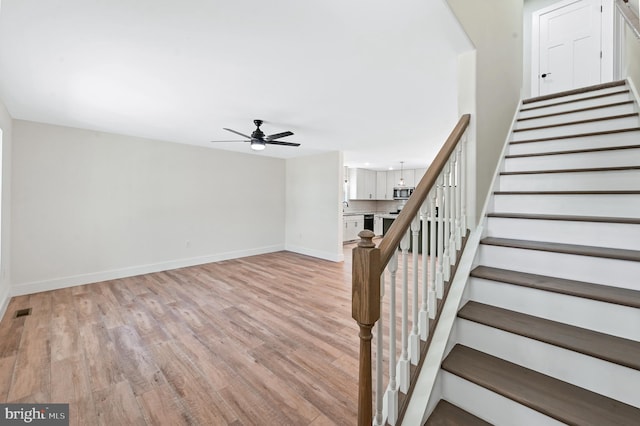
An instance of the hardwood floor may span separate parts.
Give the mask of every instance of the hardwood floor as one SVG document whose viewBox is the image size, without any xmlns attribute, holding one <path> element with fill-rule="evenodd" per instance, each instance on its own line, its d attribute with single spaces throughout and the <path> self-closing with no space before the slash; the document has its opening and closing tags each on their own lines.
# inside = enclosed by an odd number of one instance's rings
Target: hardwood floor
<svg viewBox="0 0 640 426">
<path fill-rule="evenodd" d="M 345 263 L 333 263 L 287 252 L 256 256 L 18 297 L 13 298 L 0 325 L 0 402 L 69 402 L 71 424 L 130 425 L 140 424 L 167 425 L 191 424 L 212 425 L 350 425 L 356 422 L 358 341 L 356 324 L 351 318 L 351 255 L 347 246 Z M 14 318 L 15 310 L 32 308 L 32 315 Z"/>
</svg>

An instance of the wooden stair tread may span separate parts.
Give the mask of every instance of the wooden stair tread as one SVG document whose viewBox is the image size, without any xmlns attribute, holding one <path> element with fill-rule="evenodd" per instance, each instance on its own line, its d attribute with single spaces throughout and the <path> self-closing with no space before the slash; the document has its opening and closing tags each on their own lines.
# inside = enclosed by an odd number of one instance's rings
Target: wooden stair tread
<svg viewBox="0 0 640 426">
<path fill-rule="evenodd" d="M 478 266 L 471 271 L 471 276 L 477 278 L 500 282 L 568 295 L 609 303 L 636 308 L 640 308 L 640 291 L 617 287 L 559 278 L 496 268 L 485 266 Z"/>
<path fill-rule="evenodd" d="M 444 400 L 440 400 L 426 422 L 424 426 L 458 426 L 462 425 L 469 426 L 487 426 L 491 424 L 452 404 Z"/>
<path fill-rule="evenodd" d="M 623 94 L 629 94 L 631 90 L 623 90 L 602 94 L 575 99 L 551 103 L 543 105 L 521 108 L 520 111 L 523 112 L 539 109 L 556 106 L 569 104 L 588 100 L 592 100 Z"/>
<path fill-rule="evenodd" d="M 597 358 L 630 368 L 640 370 L 640 342 L 614 336 L 513 311 L 472 301 L 466 304 L 458 313 L 458 317 L 525 337 Z"/>
<path fill-rule="evenodd" d="M 594 425 L 638 425 L 640 421 L 640 409 L 545 375 L 465 346 L 457 344 L 442 363 L 442 369 L 476 384 L 567 424 Z"/>
<path fill-rule="evenodd" d="M 568 139 L 583 137 L 602 136 L 619 133 L 631 132 L 640 131 L 640 127 L 633 127 L 629 128 L 615 129 L 612 130 L 582 133 L 569 135 L 556 136 L 515 141 L 510 141 L 509 144 L 518 144 L 539 142 Z"/>
<path fill-rule="evenodd" d="M 513 133 L 551 128 L 575 125 L 585 124 L 595 122 L 613 120 L 634 117 L 638 117 L 639 113 L 630 113 L 626 114 L 623 114 L 612 116 L 599 117 L 581 120 L 571 121 L 564 122 L 531 127 L 514 129 Z"/>
<path fill-rule="evenodd" d="M 640 261 L 640 251 L 622 249 L 591 246 L 546 242 L 488 237 L 487 237 L 481 240 L 481 244 L 523 249 L 578 255 L 632 261 Z"/>
<path fill-rule="evenodd" d="M 621 150 L 632 149 L 639 149 L 640 145 L 620 145 L 622 146 L 603 147 L 580 149 L 557 151 L 553 151 L 534 153 L 505 155 L 505 158 L 509 159 L 512 158 L 521 158 L 534 157 L 556 155 L 576 154 L 587 153 L 595 153 L 600 152 Z"/>
<path fill-rule="evenodd" d="M 595 216 L 562 215 L 539 214 L 519 213 L 499 213 L 496 212 L 492 213 L 488 213 L 487 217 L 520 219 L 543 220 L 568 221 L 589 222 L 627 224 L 640 224 L 640 218 L 607 217 Z"/>
<path fill-rule="evenodd" d="M 565 173 L 572 173 L 595 172 L 622 171 L 635 170 L 640 170 L 640 165 L 636 165 L 632 166 L 622 166 L 610 167 L 588 168 L 562 169 L 536 170 L 515 171 L 507 172 L 501 172 L 500 175 L 506 176 L 510 175 L 535 174 Z"/>
<path fill-rule="evenodd" d="M 625 80 L 618 80 L 616 81 L 610 82 L 593 85 L 571 90 L 559 92 L 551 94 L 529 98 L 522 101 L 523 104 L 535 103 L 540 101 L 563 97 L 578 94 L 580 94 L 603 89 L 620 86 L 624 86 L 626 84 Z"/>
<path fill-rule="evenodd" d="M 518 118 L 516 121 L 520 122 L 537 119 L 552 117 L 556 116 L 589 111 L 606 108 L 627 105 L 635 103 L 632 99 L 627 101 L 617 102 L 615 103 L 605 104 L 565 111 L 557 112 L 522 118 Z"/>
<path fill-rule="evenodd" d="M 563 191 L 494 191 L 494 195 L 640 195 L 640 190 L 578 190 L 568 191 Z"/>
</svg>

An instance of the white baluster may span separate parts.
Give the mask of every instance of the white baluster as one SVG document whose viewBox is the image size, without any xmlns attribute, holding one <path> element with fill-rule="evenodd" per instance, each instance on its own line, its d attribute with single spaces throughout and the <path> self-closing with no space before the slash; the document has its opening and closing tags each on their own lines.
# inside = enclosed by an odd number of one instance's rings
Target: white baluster
<svg viewBox="0 0 640 426">
<path fill-rule="evenodd" d="M 456 204 L 455 201 L 455 155 L 451 155 L 448 161 L 450 165 L 449 183 L 448 187 L 450 207 L 448 208 L 449 214 L 450 233 L 449 234 L 449 259 L 451 265 L 455 265 L 457 256 L 455 234 L 456 234 L 455 227 Z"/>
<path fill-rule="evenodd" d="M 421 207 L 422 233 L 422 302 L 419 315 L 419 324 L 420 338 L 426 341 L 429 333 L 429 322 L 428 313 L 429 309 L 428 305 L 429 289 L 428 263 L 429 243 L 428 239 L 429 229 L 429 213 L 428 209 L 430 198 L 430 193 L 429 195 Z"/>
<path fill-rule="evenodd" d="M 456 159 L 455 180 L 455 187 L 454 185 L 455 193 L 456 204 L 455 225 L 455 241 L 456 251 L 461 249 L 462 236 L 461 221 L 461 159 L 462 147 L 460 141 L 455 152 Z"/>
<path fill-rule="evenodd" d="M 428 300 L 429 304 L 428 309 L 430 319 L 435 319 L 435 316 L 437 308 L 436 285 L 436 277 L 438 274 L 436 271 L 437 247 L 436 243 L 437 231 L 436 205 L 437 189 L 432 189 L 430 196 L 430 227 L 429 225 L 430 232 L 429 269 L 430 273 L 429 280 L 429 291 Z"/>
<path fill-rule="evenodd" d="M 417 365 L 420 355 L 420 336 L 418 327 L 419 307 L 419 295 L 418 278 L 419 268 L 418 266 L 419 250 L 420 216 L 417 214 L 411 224 L 412 241 L 413 245 L 412 260 L 413 273 L 412 276 L 413 283 L 412 292 L 412 326 L 409 344 L 410 350 L 410 358 L 412 364 Z"/>
<path fill-rule="evenodd" d="M 400 390 L 404 393 L 408 392 L 410 373 L 410 362 L 408 354 L 408 267 L 408 253 L 410 241 L 410 233 L 408 229 L 401 241 L 400 246 L 402 253 L 403 266 L 402 295 L 401 330 L 401 357 L 398 363 L 398 373 L 400 385 Z"/>
<path fill-rule="evenodd" d="M 437 192 L 438 215 L 437 224 L 437 249 L 436 253 L 437 259 L 436 286 L 436 290 L 437 298 L 440 299 L 443 297 L 444 280 L 443 255 L 444 248 L 443 244 L 444 238 L 444 217 L 445 213 L 443 192 L 444 178 L 444 174 L 441 174 L 438 179 Z"/>
<path fill-rule="evenodd" d="M 450 200 L 450 173 L 449 162 L 447 161 L 444 168 L 443 190 L 444 194 L 443 213 L 444 228 L 443 233 L 443 239 L 444 249 L 442 258 L 443 276 L 444 281 L 449 281 L 450 279 L 451 268 L 450 257 L 450 209 L 451 205 Z"/>
<path fill-rule="evenodd" d="M 388 268 L 390 275 L 390 299 L 389 303 L 390 307 L 389 322 L 389 383 L 387 391 L 387 420 L 391 425 L 395 425 L 398 417 L 398 387 L 396 379 L 396 276 L 398 264 L 397 251 L 395 251 L 388 264 Z"/>
<path fill-rule="evenodd" d="M 466 139 L 467 141 L 466 135 L 463 135 L 459 143 L 461 147 L 461 163 L 460 167 L 461 171 L 461 177 L 460 181 L 461 189 L 461 231 L 463 236 L 466 236 L 467 229 L 466 206 L 467 197 L 466 180 L 466 156 L 467 148 Z"/>
<path fill-rule="evenodd" d="M 374 420 L 374 426 L 383 426 L 383 368 L 383 332 L 384 328 L 383 323 L 383 316 L 381 315 L 375 326 L 376 328 L 376 414 Z M 380 312 L 383 312 L 383 304 L 385 284 L 385 275 L 383 271 L 380 278 Z"/>
</svg>

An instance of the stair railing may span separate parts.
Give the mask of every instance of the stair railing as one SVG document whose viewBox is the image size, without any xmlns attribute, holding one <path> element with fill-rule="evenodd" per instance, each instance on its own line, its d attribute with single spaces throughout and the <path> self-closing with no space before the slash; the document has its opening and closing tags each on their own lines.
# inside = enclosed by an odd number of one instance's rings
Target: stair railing
<svg viewBox="0 0 640 426">
<path fill-rule="evenodd" d="M 358 413 L 358 425 L 362 426 L 390 424 L 395 425 L 399 418 L 399 392 L 407 394 L 412 376 L 411 366 L 417 366 L 424 357 L 429 336 L 430 321 L 436 320 L 438 300 L 443 298 L 446 283 L 450 280 L 458 251 L 467 232 L 466 143 L 466 133 L 470 120 L 469 114 L 462 116 L 402 210 L 377 247 L 373 241 L 374 233 L 368 230 L 359 232 L 361 240 L 352 253 L 352 315 L 359 325 L 360 339 Z M 402 263 L 401 274 L 401 289 L 397 288 L 399 259 Z M 372 363 L 372 343 L 375 347 L 375 369 Z M 375 405 L 372 397 L 375 383 Z M 412 287 L 408 287 L 410 271 Z M 413 262 L 409 270 L 409 256 Z M 389 342 L 385 347 L 385 334 Z M 390 297 L 384 298 L 387 289 Z M 375 325 L 375 342 L 372 332 Z"/>
</svg>

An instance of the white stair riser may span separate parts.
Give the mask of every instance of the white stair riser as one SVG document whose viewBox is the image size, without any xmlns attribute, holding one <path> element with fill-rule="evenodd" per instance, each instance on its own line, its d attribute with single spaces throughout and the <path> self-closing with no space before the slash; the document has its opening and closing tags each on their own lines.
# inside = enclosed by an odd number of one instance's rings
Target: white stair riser
<svg viewBox="0 0 640 426">
<path fill-rule="evenodd" d="M 640 341 L 640 309 L 568 295 L 511 284 L 471 277 L 466 290 L 470 300 L 534 316 L 628 339 Z"/>
<path fill-rule="evenodd" d="M 613 171 L 579 172 L 548 173 L 530 174 L 500 175 L 499 184 L 500 191 L 556 191 L 589 190 L 640 190 L 640 169 Z"/>
<path fill-rule="evenodd" d="M 627 104 L 610 106 L 584 111 L 572 112 L 568 112 L 564 114 L 545 117 L 539 117 L 543 115 L 552 114 L 548 112 L 541 112 L 538 114 L 532 114 L 528 117 L 519 116 L 519 119 L 530 118 L 525 120 L 518 120 L 516 123 L 516 128 L 522 128 L 555 124 L 594 118 L 599 118 L 605 116 L 612 116 L 631 113 L 635 112 L 635 106 L 632 102 Z M 582 108 L 570 108 L 566 111 L 578 110 Z"/>
<path fill-rule="evenodd" d="M 640 284 L 638 280 L 640 276 L 640 262 L 627 261 L 623 260 L 532 250 L 521 249 L 481 244 L 479 251 L 479 260 L 482 265 L 504 269 L 509 269 L 522 272 L 595 283 L 640 290 Z"/>
<path fill-rule="evenodd" d="M 549 152 L 594 148 L 633 145 L 638 145 L 640 140 L 640 131 L 634 131 L 632 132 L 625 132 L 609 134 L 604 136 L 591 136 L 544 141 L 528 143 L 514 144 L 510 144 L 508 148 L 508 154 L 516 155 L 521 154 Z"/>
<path fill-rule="evenodd" d="M 640 224 L 629 224 L 594 222 L 506 218 L 488 217 L 486 228 L 487 236 L 512 239 L 564 243 L 591 246 L 617 248 L 633 250 L 637 249 L 640 244 Z"/>
<path fill-rule="evenodd" d="M 497 426 L 559 426 L 564 424 L 516 402 L 446 371 L 440 371 L 444 399 L 457 406 Z"/>
<path fill-rule="evenodd" d="M 637 389 L 640 378 L 640 371 L 549 344 L 460 318 L 456 323 L 458 333 L 459 343 L 472 348 L 571 384 L 634 406 L 640 406 L 640 394 Z"/>
<path fill-rule="evenodd" d="M 574 215 L 616 217 L 640 217 L 640 195 L 591 194 L 587 195 L 574 194 L 568 195 L 494 195 L 493 200 L 493 212 L 516 213 Z"/>
<path fill-rule="evenodd" d="M 527 171 L 551 169 L 566 169 L 585 168 L 629 166 L 640 165 L 640 148 L 628 149 L 582 153 L 550 155 L 528 157 L 510 158 L 506 158 L 504 164 L 504 171 Z"/>
<path fill-rule="evenodd" d="M 516 141 L 529 140 L 541 138 L 555 137 L 602 131 L 607 131 L 624 128 L 637 127 L 640 123 L 637 116 L 621 118 L 579 124 L 566 125 L 555 127 L 522 131 L 512 133 L 511 141 Z"/>
<path fill-rule="evenodd" d="M 532 107 L 536 107 L 563 102 L 586 99 L 596 96 L 606 95 L 608 94 L 611 96 L 605 96 L 594 99 L 600 103 L 605 103 L 604 99 L 610 99 L 613 95 L 612 94 L 622 91 L 630 90 L 624 85 L 618 86 L 587 92 L 544 100 L 540 101 L 527 103 L 522 105 L 523 110 L 524 109 Z"/>
</svg>

